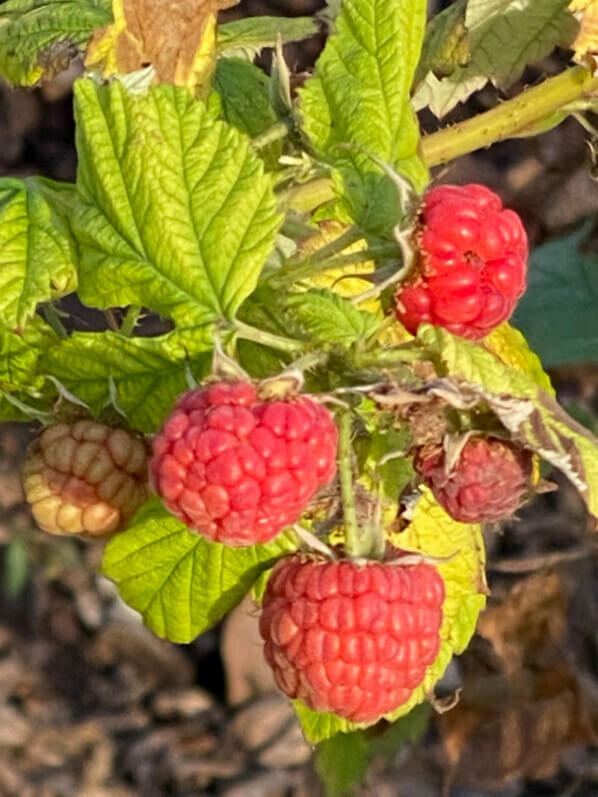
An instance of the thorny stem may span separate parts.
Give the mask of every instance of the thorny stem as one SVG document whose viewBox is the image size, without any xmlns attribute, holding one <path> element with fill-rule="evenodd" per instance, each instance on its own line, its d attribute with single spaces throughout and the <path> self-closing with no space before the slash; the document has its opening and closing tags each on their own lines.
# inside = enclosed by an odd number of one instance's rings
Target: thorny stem
<svg viewBox="0 0 598 797">
<path fill-rule="evenodd" d="M 128 309 L 119 330 L 121 334 L 127 337 L 131 336 L 138 321 L 141 313 L 141 306 L 131 305 Z"/>
<path fill-rule="evenodd" d="M 41 311 L 45 320 L 54 331 L 60 339 L 64 339 L 68 338 L 68 333 L 61 321 L 60 314 L 56 308 L 52 303 L 49 302 L 42 305 Z"/>
<path fill-rule="evenodd" d="M 424 137 L 421 142 L 421 154 L 426 165 L 430 167 L 450 161 L 457 157 L 491 145 L 510 137 L 556 110 L 592 93 L 598 91 L 598 78 L 593 76 L 590 70 L 583 66 L 575 66 L 568 69 L 556 76 L 546 79 L 539 85 L 525 90 L 512 99 L 501 103 L 494 108 L 465 121 Z"/>
<path fill-rule="evenodd" d="M 244 323 L 238 320 L 234 321 L 233 327 L 238 337 L 247 340 L 285 352 L 293 354 L 300 351 L 306 347 L 305 343 L 298 340 L 277 335 L 257 328 Z"/>
<path fill-rule="evenodd" d="M 514 136 L 554 112 L 576 101 L 598 93 L 598 80 L 586 66 L 574 66 L 557 75 L 546 79 L 539 85 L 526 89 L 512 99 L 501 103 L 492 109 L 460 123 L 422 137 L 420 154 L 427 167 L 436 166 Z M 313 210 L 320 205 L 333 200 L 336 195 L 331 178 L 319 178 L 288 190 L 284 196 L 287 205 L 301 212 Z"/>
<path fill-rule="evenodd" d="M 338 461 L 344 519 L 345 537 L 345 549 L 351 556 L 359 557 L 364 555 L 363 544 L 358 526 L 353 478 L 352 445 L 352 414 L 350 410 L 342 414 L 340 419 L 339 440 L 339 454 Z"/>
</svg>

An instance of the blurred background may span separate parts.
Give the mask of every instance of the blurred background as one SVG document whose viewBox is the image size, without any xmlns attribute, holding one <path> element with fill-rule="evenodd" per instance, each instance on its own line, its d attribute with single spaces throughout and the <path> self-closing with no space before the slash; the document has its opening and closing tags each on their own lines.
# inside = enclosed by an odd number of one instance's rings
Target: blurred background
<svg viewBox="0 0 598 797">
<path fill-rule="evenodd" d="M 111 583 L 98 575 L 102 546 L 46 536 L 35 528 L 23 500 L 19 471 L 26 447 L 37 431 L 33 425 L 1 424 L 0 429 L 0 795 L 8 797 L 136 797 L 223 795 L 230 797 L 316 797 L 323 792 L 317 772 L 326 773 L 326 750 L 315 755 L 302 737 L 286 699 L 277 694 L 261 654 L 255 612 L 249 602 L 238 607 L 224 623 L 185 647 L 166 643 L 145 630 L 138 617 L 119 600 Z M 595 536 L 580 497 L 560 476 L 549 474 L 559 489 L 536 498 L 508 526 L 487 531 L 491 596 L 470 650 L 452 663 L 437 692 L 448 699 L 461 688 L 460 704 L 444 714 L 425 709 L 397 733 L 379 734 L 372 741 L 369 769 L 358 794 L 376 797 L 517 797 L 521 795 L 598 795 L 598 573 Z M 523 217 L 534 251 L 531 264 L 533 296 L 524 301 L 515 319 L 541 354 L 563 405 L 581 422 L 598 432 L 598 182 L 592 135 L 572 118 L 555 129 L 535 138 L 512 140 L 463 158 L 434 174 L 436 179 L 455 183 L 484 182 Z M 81 66 L 75 63 L 68 71 L 34 91 L 10 90 L 0 83 L 0 176 L 40 174 L 59 180 L 74 180 L 76 171 L 71 88 Z M 258 14 L 307 15 L 323 5 L 313 0 L 245 0 L 225 13 L 226 19 Z M 322 34 L 285 50 L 289 65 L 297 74 L 311 68 L 325 40 Z M 568 54 L 558 53 L 526 73 L 510 94 L 564 68 Z M 497 92 L 486 88 L 442 123 L 476 114 L 497 103 Z M 94 328 L 95 320 L 80 306 L 80 328 Z M 345 785 L 327 776 L 329 794 L 340 793 Z M 428 133 L 440 126 L 430 114 L 421 121 Z M 356 775 L 348 758 L 345 776 Z M 430 10 L 438 11 L 444 4 L 430 1 Z M 268 69 L 269 54 L 264 52 L 261 63 Z"/>
</svg>

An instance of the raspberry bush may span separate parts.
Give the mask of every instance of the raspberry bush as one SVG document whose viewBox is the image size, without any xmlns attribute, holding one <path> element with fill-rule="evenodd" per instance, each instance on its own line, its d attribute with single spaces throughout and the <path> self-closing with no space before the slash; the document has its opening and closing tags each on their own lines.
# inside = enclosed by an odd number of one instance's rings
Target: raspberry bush
<svg viewBox="0 0 598 797">
<path fill-rule="evenodd" d="M 64 67 L 70 54 L 83 53 L 84 70 L 73 87 L 78 169 L 74 185 L 35 177 L 0 179 L 0 419 L 37 423 L 39 434 L 24 469 L 24 486 L 40 527 L 54 533 L 115 534 L 105 548 L 103 570 L 152 631 L 175 642 L 188 643 L 224 616 L 250 589 L 263 605 L 260 622 L 266 657 L 282 690 L 293 700 L 307 738 L 316 743 L 385 720 L 393 723 L 430 697 L 453 655 L 467 647 L 486 598 L 481 522 L 502 520 L 533 494 L 532 462 L 540 458 L 569 477 L 597 517 L 598 442 L 557 405 L 548 377 L 521 333 L 506 322 L 525 288 L 529 246 L 521 219 L 484 185 L 444 185 L 432 168 L 508 137 L 539 133 L 594 104 L 598 83 L 583 7 L 569 11 L 561 0 L 517 4 L 518 24 L 510 27 L 506 3 L 458 2 L 426 23 L 426 0 L 346 0 L 329 4 L 320 19 L 259 17 L 218 24 L 217 12 L 230 1 L 147 4 L 137 0 L 9 0 L 0 6 L 0 72 L 13 84 L 32 86 Z M 440 119 L 488 81 L 503 89 L 558 45 L 571 46 L 576 63 L 478 115 L 426 135 L 415 112 L 426 107 Z M 329 38 L 311 74 L 291 76 L 281 44 L 306 39 L 324 26 Z M 104 320 L 87 332 L 63 298 L 73 293 Z M 275 47 L 271 75 L 256 67 L 252 56 L 264 47 Z"/>
</svg>

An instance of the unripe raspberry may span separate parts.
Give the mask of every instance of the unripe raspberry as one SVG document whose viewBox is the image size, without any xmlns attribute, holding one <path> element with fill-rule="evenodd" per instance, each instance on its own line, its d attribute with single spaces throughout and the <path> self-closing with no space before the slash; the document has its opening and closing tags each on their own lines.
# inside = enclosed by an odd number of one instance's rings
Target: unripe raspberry
<svg viewBox="0 0 598 797">
<path fill-rule="evenodd" d="M 281 560 L 275 567 L 267 585 L 260 622 L 260 632 L 265 643 L 264 652 L 280 689 L 291 698 L 298 698 L 313 710 L 334 713 L 353 722 L 372 722 L 403 705 L 424 679 L 427 667 L 434 662 L 439 652 L 443 602 L 445 595 L 444 583 L 436 568 L 429 564 L 404 565 L 378 562 L 330 561 L 297 555 Z"/>
<path fill-rule="evenodd" d="M 266 542 L 299 519 L 318 489 L 332 480 L 336 471 L 337 428 L 329 411 L 306 396 L 282 400 L 260 400 L 254 386 L 246 381 L 219 383 L 189 391 L 179 398 L 173 411 L 154 441 L 154 455 L 149 466 L 153 483 L 169 511 L 187 525 L 210 540 L 236 546 L 245 546 Z"/>
<path fill-rule="evenodd" d="M 121 429 L 115 429 L 91 420 L 81 420 L 71 424 L 62 423 L 48 427 L 29 448 L 23 470 L 23 478 L 25 493 L 37 523 L 43 530 L 55 534 L 75 534 L 82 533 L 97 537 L 110 534 L 122 528 L 148 496 L 146 447 L 141 439 Z"/>
<path fill-rule="evenodd" d="M 426 322 L 443 327 L 457 335 L 472 339 L 481 339 L 509 317 L 526 286 L 528 248 L 526 234 L 520 219 L 514 211 L 502 208 L 501 199 L 483 185 L 471 184 L 463 186 L 442 185 L 432 189 L 425 195 L 414 243 L 419 255 L 416 266 L 405 282 L 399 286 L 396 296 L 397 317 L 413 335 L 420 324 Z"/>
<path fill-rule="evenodd" d="M 416 469 L 430 487 L 436 499 L 455 520 L 468 523 L 495 522 L 512 515 L 519 507 L 530 490 L 533 470 L 533 453 L 520 448 L 507 441 L 491 437 L 473 436 L 467 440 L 452 468 L 447 470 L 445 451 L 441 447 L 419 453 L 414 461 Z"/>
</svg>

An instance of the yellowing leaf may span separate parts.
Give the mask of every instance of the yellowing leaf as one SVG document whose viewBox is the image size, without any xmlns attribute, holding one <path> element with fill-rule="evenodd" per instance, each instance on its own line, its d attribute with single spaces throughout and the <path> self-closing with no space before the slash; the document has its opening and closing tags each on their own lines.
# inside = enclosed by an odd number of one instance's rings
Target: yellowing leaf
<svg viewBox="0 0 598 797">
<path fill-rule="evenodd" d="M 311 276 L 303 282 L 309 287 L 328 288 L 344 298 L 352 298 L 370 289 L 372 284 L 366 277 L 376 269 L 373 259 L 364 262 L 331 269 Z M 347 230 L 347 226 L 335 220 L 327 220 L 320 223 L 320 232 L 306 241 L 301 247 L 301 254 L 305 256 L 316 253 L 316 251 L 337 238 Z M 398 321 L 384 328 L 376 338 L 383 345 L 397 345 L 413 338 Z M 376 314 L 382 313 L 379 298 L 371 298 L 359 303 L 358 308 Z M 358 252 L 368 247 L 365 239 L 360 239 L 342 250 L 342 254 L 350 254 Z"/>
<path fill-rule="evenodd" d="M 386 717 L 391 722 L 406 714 L 416 705 L 423 701 L 443 674 L 454 653 L 460 653 L 465 649 L 474 633 L 479 613 L 485 606 L 487 590 L 485 576 L 485 553 L 480 526 L 460 523 L 451 518 L 436 501 L 426 487 L 415 508 L 413 520 L 403 531 L 391 536 L 391 542 L 398 547 L 418 551 L 427 556 L 447 559 L 436 565 L 445 583 L 446 595 L 443 607 L 443 620 L 440 632 L 441 646 L 435 662 L 428 667 L 424 681 L 414 692 L 408 702 Z"/>
<path fill-rule="evenodd" d="M 363 279 L 358 275 L 369 275 L 374 271 L 375 265 L 373 261 L 367 260 L 361 263 L 353 264 L 320 272 L 307 278 L 304 282 L 308 287 L 319 288 L 328 288 L 345 298 L 351 298 L 369 289 L 371 285 L 368 279 Z M 301 253 L 303 257 L 315 254 L 321 248 L 335 240 L 348 229 L 347 225 L 333 220 L 328 220 L 320 223 L 320 232 L 310 238 L 301 245 Z M 366 248 L 367 244 L 364 239 L 360 239 L 342 250 L 341 254 L 353 254 Z M 375 313 L 380 309 L 378 300 L 364 302 L 360 308 Z"/>
<path fill-rule="evenodd" d="M 207 87 L 215 67 L 216 55 L 216 16 L 219 10 L 236 4 L 237 0 L 180 0 L 165 13 L 163 0 L 113 0 L 114 23 L 96 32 L 89 45 L 86 60 L 86 67 L 100 69 L 105 77 L 127 74 L 149 66 L 154 68 L 156 82 L 183 86 L 194 91 Z"/>
<path fill-rule="evenodd" d="M 555 394 L 549 377 L 543 369 L 539 357 L 530 349 L 526 340 L 521 332 L 506 322 L 498 327 L 483 340 L 484 347 L 495 355 L 505 364 L 518 371 L 527 375 L 540 387 L 551 395 Z"/>
<path fill-rule="evenodd" d="M 598 54 L 598 0 L 570 0 L 569 9 L 576 17 L 580 24 L 580 28 L 576 38 L 571 46 L 575 53 L 575 60 L 582 60 L 586 54 Z"/>
</svg>

